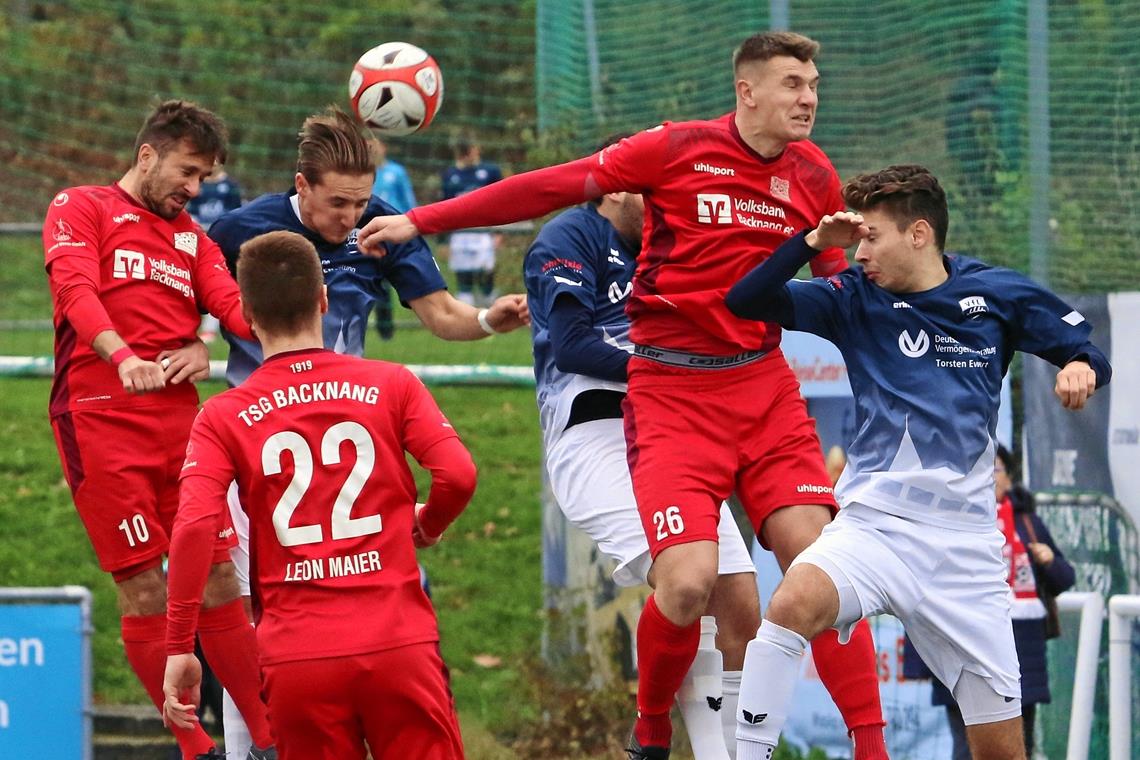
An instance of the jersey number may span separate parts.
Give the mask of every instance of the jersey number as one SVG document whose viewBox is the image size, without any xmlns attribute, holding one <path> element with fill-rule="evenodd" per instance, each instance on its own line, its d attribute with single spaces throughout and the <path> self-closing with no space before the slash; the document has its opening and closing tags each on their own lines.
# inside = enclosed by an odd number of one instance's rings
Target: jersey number
<svg viewBox="0 0 1140 760">
<path fill-rule="evenodd" d="M 344 421 L 331 426 L 323 436 L 321 444 L 321 463 L 326 466 L 341 464 L 340 447 L 343 442 L 351 441 L 356 449 L 356 461 L 337 497 L 332 510 L 331 531 L 333 540 L 356 537 L 378 533 L 382 530 L 381 516 L 377 514 L 358 518 L 351 517 L 352 507 L 373 470 L 375 462 L 375 449 L 373 441 L 365 428 L 356 422 Z M 265 442 L 262 454 L 263 470 L 266 476 L 281 474 L 282 454 L 286 451 L 291 452 L 294 464 L 293 478 L 274 508 L 272 520 L 276 534 L 282 546 L 288 547 L 322 542 L 323 530 L 320 524 L 290 526 L 292 515 L 311 484 L 314 468 L 313 454 L 304 438 L 295 432 L 285 431 L 274 434 Z"/>
<path fill-rule="evenodd" d="M 149 531 L 144 518 L 141 514 L 136 514 L 129 520 L 125 519 L 118 524 L 118 529 L 124 532 L 129 545 L 132 549 L 139 543 L 146 543 L 149 539 Z"/>
<path fill-rule="evenodd" d="M 656 529 L 656 538 L 660 541 L 666 539 L 670 534 L 677 535 L 684 531 L 684 524 L 678 506 L 671 506 L 663 511 L 658 511 L 653 514 L 652 519 Z"/>
</svg>

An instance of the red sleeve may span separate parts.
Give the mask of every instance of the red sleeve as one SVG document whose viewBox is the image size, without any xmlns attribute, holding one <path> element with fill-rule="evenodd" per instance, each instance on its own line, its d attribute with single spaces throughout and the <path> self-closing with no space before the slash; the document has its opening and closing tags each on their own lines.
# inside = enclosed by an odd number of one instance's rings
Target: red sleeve
<svg viewBox="0 0 1140 760">
<path fill-rule="evenodd" d="M 827 277 L 838 273 L 847 269 L 849 265 L 847 261 L 845 251 L 839 248 L 831 248 L 820 253 L 811 260 L 810 267 L 813 277 Z M 830 187 L 825 207 L 825 214 L 845 210 L 846 206 L 843 200 L 838 175 L 832 170 L 833 180 Z"/>
<path fill-rule="evenodd" d="M 217 534 L 227 509 L 226 494 L 233 475 L 233 468 L 225 449 L 211 428 L 204 410 L 194 422 L 181 477 L 179 505 L 172 532 L 169 554 L 167 620 L 167 654 L 181 654 L 194 651 L 194 640 L 203 593 L 213 557 Z"/>
<path fill-rule="evenodd" d="M 595 198 L 609 192 L 625 191 L 642 192 L 652 186 L 658 172 L 664 163 L 665 129 L 657 127 L 621 141 L 594 155 L 566 163 L 511 176 L 462 196 L 412 209 L 407 214 L 421 234 L 432 234 L 464 228 L 496 225 L 536 218 L 559 209 Z"/>
<path fill-rule="evenodd" d="M 432 480 L 430 491 L 425 506 L 420 515 L 420 525 L 427 536 L 440 536 L 468 505 L 476 487 L 477 471 L 469 452 L 458 438 L 444 438 L 417 458 L 419 464 L 430 471 Z"/>
<path fill-rule="evenodd" d="M 99 255 L 99 235 L 96 210 L 90 198 L 79 190 L 73 189 L 56 196 L 46 215 L 43 231 L 43 242 L 50 289 L 60 317 L 72 325 L 80 341 L 90 346 L 97 334 L 115 328 L 99 297 L 101 277 Z"/>
<path fill-rule="evenodd" d="M 439 536 L 466 506 L 474 492 L 476 483 L 476 469 L 471 456 L 423 383 L 408 370 L 402 369 L 405 386 L 403 416 L 403 447 L 415 458 L 417 462 L 431 473 L 432 483 L 426 505 L 421 515 L 421 527 L 431 536 Z"/>
<path fill-rule="evenodd" d="M 197 267 L 195 271 L 195 284 L 201 304 L 208 312 L 218 318 L 227 331 L 244 340 L 255 340 L 249 325 L 241 314 L 240 293 L 237 284 L 228 269 L 223 255 L 217 244 L 205 234 L 198 231 L 198 242 Z"/>
</svg>

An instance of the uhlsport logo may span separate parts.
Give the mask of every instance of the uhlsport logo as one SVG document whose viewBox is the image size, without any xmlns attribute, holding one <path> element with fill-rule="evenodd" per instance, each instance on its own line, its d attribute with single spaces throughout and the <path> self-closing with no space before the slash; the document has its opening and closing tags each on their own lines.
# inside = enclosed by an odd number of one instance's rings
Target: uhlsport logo
<svg viewBox="0 0 1140 760">
<path fill-rule="evenodd" d="M 122 249 L 116 249 L 114 253 L 112 277 L 116 279 L 136 279 L 141 280 L 146 279 L 143 253 Z"/>
<path fill-rule="evenodd" d="M 699 162 L 692 165 L 695 171 L 707 173 L 719 176 L 735 176 L 735 170 L 731 168 L 716 166 L 703 162 Z"/>
<path fill-rule="evenodd" d="M 912 338 L 909 332 L 905 330 L 900 333 L 898 340 L 898 345 L 901 352 L 906 356 L 912 358 L 917 358 L 922 356 L 928 351 L 930 344 L 929 337 L 925 331 L 920 329 L 915 337 Z"/>
<path fill-rule="evenodd" d="M 983 296 L 969 296 L 959 300 L 959 304 L 964 315 L 971 319 L 977 319 L 983 314 L 989 311 Z"/>
<path fill-rule="evenodd" d="M 699 222 L 709 224 L 732 224 L 731 199 L 727 194 L 703 194 L 697 194 L 697 210 Z"/>
</svg>

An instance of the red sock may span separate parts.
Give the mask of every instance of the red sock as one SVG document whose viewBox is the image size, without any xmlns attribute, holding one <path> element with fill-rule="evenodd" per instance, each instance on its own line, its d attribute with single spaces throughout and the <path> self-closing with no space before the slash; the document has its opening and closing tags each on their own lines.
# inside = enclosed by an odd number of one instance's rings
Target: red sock
<svg viewBox="0 0 1140 760">
<path fill-rule="evenodd" d="M 811 640 L 811 648 L 817 672 L 843 717 L 849 733 L 855 742 L 854 760 L 887 760 L 888 756 L 883 738 L 884 721 L 880 699 L 877 666 L 873 641 L 867 622 L 863 620 L 856 627 L 847 645 L 839 645 L 837 630 L 828 630 Z"/>
<path fill-rule="evenodd" d="M 121 621 L 121 632 L 127 659 L 152 701 L 161 713 L 165 698 L 162 689 L 167 657 L 165 637 L 166 633 L 166 620 L 164 614 L 144 616 L 122 616 Z M 214 742 L 198 724 L 191 729 L 170 728 L 177 741 L 184 760 L 193 760 L 197 755 L 208 753 L 214 746 Z"/>
<path fill-rule="evenodd" d="M 637 697 L 638 717 L 634 727 L 634 735 L 642 746 L 669 747 L 672 729 L 669 713 L 677 693 L 696 656 L 700 638 L 699 620 L 685 627 L 678 626 L 666 618 L 657 607 L 654 595 L 650 595 L 640 617 L 637 632 L 637 648 L 639 677 Z"/>
<path fill-rule="evenodd" d="M 246 723 L 254 744 L 261 749 L 275 744 L 267 718 L 267 709 L 261 697 L 261 681 L 254 629 L 247 618 L 241 599 L 236 600 L 215 608 L 202 610 L 199 617 L 198 634 L 203 653 L 221 682 L 233 699 Z"/>
</svg>

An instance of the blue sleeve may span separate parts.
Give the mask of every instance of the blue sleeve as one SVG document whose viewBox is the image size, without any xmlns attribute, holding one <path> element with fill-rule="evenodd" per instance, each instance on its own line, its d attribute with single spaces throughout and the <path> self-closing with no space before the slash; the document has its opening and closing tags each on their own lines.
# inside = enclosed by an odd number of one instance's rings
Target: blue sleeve
<svg viewBox="0 0 1140 760">
<path fill-rule="evenodd" d="M 806 232 L 801 232 L 783 243 L 764 261 L 748 273 L 730 289 L 725 298 L 726 307 L 736 316 L 745 319 L 788 324 L 793 320 L 792 302 L 785 284 L 819 252 L 809 246 L 806 242 Z"/>
<path fill-rule="evenodd" d="M 395 245 L 386 245 L 388 253 L 380 259 L 381 271 L 394 287 L 402 305 L 406 306 L 411 301 L 441 290 L 446 290 L 446 284 L 429 246 L 422 236 L 417 236 L 409 241 Z M 374 196 L 368 208 L 358 224 L 362 226 L 376 216 L 398 214 L 394 207 Z"/>
<path fill-rule="evenodd" d="M 1004 280 L 1002 287 L 1014 304 L 1015 314 L 1008 324 L 1013 331 L 1012 344 L 1016 350 L 1036 355 L 1058 367 L 1063 367 L 1069 362 L 1079 358 L 1087 361 L 1096 374 L 1098 388 L 1107 384 L 1111 378 L 1111 366 L 1103 352 L 1088 340 L 1093 328 L 1083 316 L 1050 291 L 1026 277 L 1009 270 L 1001 270 Z"/>
<path fill-rule="evenodd" d="M 580 301 L 566 294 L 562 294 L 557 297 L 548 317 L 547 325 L 556 367 L 562 372 L 579 374 L 606 380 L 623 383 L 627 381 L 627 367 L 630 356 L 628 352 L 604 342 L 593 327 L 593 312 Z"/>
<path fill-rule="evenodd" d="M 242 201 L 241 190 L 239 184 L 231 179 L 229 182 L 229 191 L 225 200 L 224 207 L 226 211 L 237 209 L 242 205 Z"/>
<path fill-rule="evenodd" d="M 226 213 L 213 223 L 207 233 L 212 240 L 217 243 L 223 254 L 230 272 L 236 276 L 236 263 L 241 244 L 246 240 L 246 232 L 237 215 L 233 213 Z"/>
<path fill-rule="evenodd" d="M 564 214 L 544 226 L 528 251 L 524 260 L 524 273 L 531 310 L 538 313 L 540 324 L 551 312 L 556 299 L 564 295 L 579 302 L 589 311 L 592 321 L 597 283 L 597 254 L 596 245 L 585 230 Z"/>
</svg>

